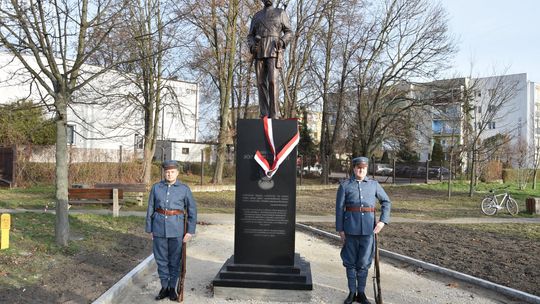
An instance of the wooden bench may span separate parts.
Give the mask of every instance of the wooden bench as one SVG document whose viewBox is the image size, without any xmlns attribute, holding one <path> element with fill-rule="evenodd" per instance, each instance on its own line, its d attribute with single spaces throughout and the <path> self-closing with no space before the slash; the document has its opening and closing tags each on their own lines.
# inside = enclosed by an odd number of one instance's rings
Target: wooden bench
<svg viewBox="0 0 540 304">
<path fill-rule="evenodd" d="M 8 180 L 0 178 L 0 188 L 11 188 L 12 186 L 12 182 Z"/>
<path fill-rule="evenodd" d="M 101 189 L 105 188 L 106 189 L 118 189 L 124 191 L 124 197 L 135 197 L 138 206 L 143 206 L 143 198 L 144 194 L 147 190 L 146 189 L 146 185 L 142 183 L 127 184 L 115 183 L 98 183 L 93 187 Z"/>
<path fill-rule="evenodd" d="M 112 204 L 113 208 L 113 216 L 118 218 L 119 214 L 120 204 L 120 200 L 123 200 L 123 190 L 111 188 L 107 189 L 87 188 L 68 188 L 68 202 L 70 205 L 77 204 Z"/>
</svg>

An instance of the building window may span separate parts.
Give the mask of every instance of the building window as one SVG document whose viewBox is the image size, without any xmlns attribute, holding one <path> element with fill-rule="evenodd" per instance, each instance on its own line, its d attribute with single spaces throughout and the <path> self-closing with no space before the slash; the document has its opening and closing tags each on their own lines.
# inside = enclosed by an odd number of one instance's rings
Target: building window
<svg viewBox="0 0 540 304">
<path fill-rule="evenodd" d="M 189 154 L 189 148 L 182 148 L 182 154 L 187 155 Z"/>
<path fill-rule="evenodd" d="M 66 128 L 67 134 L 67 144 L 72 145 L 76 142 L 74 140 L 75 130 L 75 126 L 73 125 L 67 125 L 67 130 Z"/>
<path fill-rule="evenodd" d="M 137 149 L 142 149 L 144 148 L 143 144 L 144 144 L 143 136 L 138 134 L 135 134 L 134 144 L 134 148 Z"/>
<path fill-rule="evenodd" d="M 481 114 L 482 112 L 482 106 L 477 106 L 477 113 Z"/>
<path fill-rule="evenodd" d="M 438 120 L 433 120 L 432 123 L 432 129 L 433 133 L 437 134 L 441 134 L 442 133 L 443 125 L 442 121 Z"/>
<path fill-rule="evenodd" d="M 495 129 L 496 127 L 495 122 L 489 122 L 488 125 L 488 129 Z"/>
</svg>

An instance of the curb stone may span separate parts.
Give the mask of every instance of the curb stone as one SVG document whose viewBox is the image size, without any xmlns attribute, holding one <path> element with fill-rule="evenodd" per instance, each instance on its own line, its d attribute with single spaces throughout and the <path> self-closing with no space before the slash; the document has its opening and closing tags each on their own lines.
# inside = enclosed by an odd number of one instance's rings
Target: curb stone
<svg viewBox="0 0 540 304">
<path fill-rule="evenodd" d="M 128 273 L 91 304 L 104 304 L 115 303 L 115 298 L 121 294 L 124 290 L 132 284 L 134 280 L 146 275 L 146 273 L 149 269 L 155 257 L 151 254 Z"/>
</svg>

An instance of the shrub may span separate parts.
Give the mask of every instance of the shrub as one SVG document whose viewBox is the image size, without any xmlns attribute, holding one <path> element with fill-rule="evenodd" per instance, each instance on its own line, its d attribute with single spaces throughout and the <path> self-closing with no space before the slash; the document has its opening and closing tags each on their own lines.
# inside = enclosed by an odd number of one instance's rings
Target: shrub
<svg viewBox="0 0 540 304">
<path fill-rule="evenodd" d="M 485 167 L 482 171 L 480 176 L 480 180 L 484 182 L 490 182 L 500 180 L 503 176 L 502 177 L 503 168 L 502 163 L 499 161 L 489 161 Z"/>
<path fill-rule="evenodd" d="M 91 162 L 81 163 L 73 163 L 69 165 L 69 174 L 68 178 L 70 184 L 86 184 L 91 185 L 97 183 L 137 183 L 141 181 L 142 173 L 142 163 L 138 161 L 123 163 L 120 165 L 117 163 L 95 163 Z M 18 162 L 17 171 L 17 181 L 18 185 L 23 187 L 41 184 L 51 184 L 55 182 L 55 163 L 22 162 Z M 155 163 L 152 167 L 152 176 L 151 181 L 155 182 L 161 179 L 161 170 L 159 164 Z"/>
<path fill-rule="evenodd" d="M 184 173 L 189 174 L 200 175 L 201 165 L 200 167 L 200 162 L 183 162 L 182 166 Z M 230 177 L 234 177 L 236 172 L 236 168 L 234 164 L 225 164 L 223 170 L 223 177 L 225 178 Z M 212 164 L 204 163 L 204 176 L 213 176 L 215 169 L 216 165 Z"/>
</svg>

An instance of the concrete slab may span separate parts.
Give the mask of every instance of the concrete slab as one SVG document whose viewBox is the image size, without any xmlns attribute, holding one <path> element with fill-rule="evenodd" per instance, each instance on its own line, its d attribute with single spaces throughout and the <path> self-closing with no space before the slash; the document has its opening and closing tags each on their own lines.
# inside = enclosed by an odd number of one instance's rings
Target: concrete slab
<svg viewBox="0 0 540 304">
<path fill-rule="evenodd" d="M 456 304 L 476 303 L 481 304 L 504 303 L 518 303 L 491 291 L 487 290 L 446 277 L 424 272 L 419 273 L 415 272 L 415 268 L 400 262 L 383 262 L 381 263 L 382 273 L 383 298 L 385 304 L 445 304 L 449 303 Z M 185 303 L 277 303 L 258 299 L 244 300 L 221 299 L 214 297 L 211 282 L 215 275 L 226 260 L 233 252 L 234 225 L 230 224 L 228 220 L 224 220 L 219 224 L 199 225 L 197 235 L 188 245 L 187 276 Z M 347 294 L 345 273 L 339 254 L 339 248 L 306 233 L 296 232 L 296 250 L 311 263 L 314 289 L 311 295 L 311 303 L 342 303 Z M 156 303 L 154 297 L 160 288 L 155 263 L 150 263 L 147 272 L 151 274 L 131 282 L 115 299 L 113 303 Z M 365 292 L 373 302 L 373 292 L 370 285 Z"/>
<path fill-rule="evenodd" d="M 281 290 L 271 289 L 249 288 L 225 287 L 214 287 L 214 298 L 217 299 L 229 300 L 248 301 L 254 300 L 263 301 L 280 302 L 284 303 L 297 302 L 309 303 L 311 300 L 312 291 L 292 290 Z"/>
</svg>

